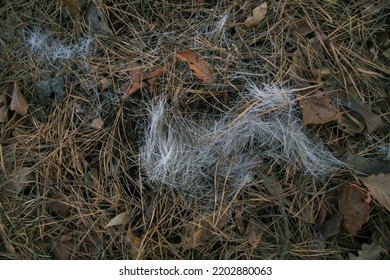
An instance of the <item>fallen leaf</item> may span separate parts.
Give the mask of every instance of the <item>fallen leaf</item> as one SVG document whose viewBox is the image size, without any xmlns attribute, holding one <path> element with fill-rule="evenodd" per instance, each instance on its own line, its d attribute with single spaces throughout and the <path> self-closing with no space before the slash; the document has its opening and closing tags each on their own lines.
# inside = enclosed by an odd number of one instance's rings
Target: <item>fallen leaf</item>
<svg viewBox="0 0 390 280">
<path fill-rule="evenodd" d="M 338 213 L 332 217 L 324 222 L 320 228 L 320 232 L 323 238 L 326 239 L 335 235 L 339 233 L 342 220 L 342 216 L 341 213 Z"/>
<path fill-rule="evenodd" d="M 383 173 L 390 173 L 390 161 L 386 159 L 378 158 L 369 159 L 356 155 L 355 155 L 348 153 L 346 159 L 345 157 L 344 162 L 352 167 L 355 171 L 366 174 L 367 175 L 373 175 Z"/>
<path fill-rule="evenodd" d="M 133 260 L 138 260 L 143 258 L 142 242 L 141 238 L 140 238 L 134 234 L 132 230 L 130 230 L 127 232 L 126 241 L 128 241 L 129 242 L 131 246 L 129 251 L 130 255 Z"/>
<path fill-rule="evenodd" d="M 126 211 L 123 212 L 117 215 L 107 224 L 105 228 L 107 228 L 113 226 L 122 225 L 125 221 L 127 219 L 128 215 Z"/>
<path fill-rule="evenodd" d="M 62 0 L 63 4 L 70 10 L 71 14 L 72 14 L 77 18 L 79 18 L 80 13 L 81 9 L 79 4 L 77 0 Z"/>
<path fill-rule="evenodd" d="M 340 115 L 337 110 L 332 104 L 330 98 L 325 95 L 322 91 L 316 89 L 316 91 L 305 97 L 299 100 L 300 107 L 302 108 L 302 115 L 303 113 L 302 121 L 302 125 L 305 126 L 309 124 L 322 124 L 339 119 Z"/>
<path fill-rule="evenodd" d="M 381 256 L 381 253 L 384 251 L 382 247 L 379 243 L 378 240 L 374 240 L 371 244 L 367 244 L 367 243 L 362 244 L 361 250 L 358 250 L 358 254 L 357 256 L 351 253 L 348 254 L 350 260 L 380 260 Z"/>
<path fill-rule="evenodd" d="M 104 121 L 99 117 L 94 119 L 93 120 L 90 125 L 92 127 L 90 128 L 98 129 L 102 129 L 104 125 Z"/>
<path fill-rule="evenodd" d="M 288 29 L 292 36 L 295 37 L 297 36 L 295 35 L 300 35 L 304 36 L 314 31 L 308 23 L 306 19 L 299 19 L 293 21 Z"/>
<path fill-rule="evenodd" d="M 6 94 L 4 93 L 2 94 L 0 94 L 0 123 L 4 123 L 8 122 L 7 107 L 7 103 Z"/>
<path fill-rule="evenodd" d="M 112 80 L 107 78 L 102 78 L 99 82 L 102 90 L 104 90 L 112 86 Z"/>
<path fill-rule="evenodd" d="M 62 235 L 59 239 L 59 240 L 55 245 L 52 252 L 54 259 L 61 260 L 69 260 L 74 253 L 76 248 L 76 242 L 71 235 Z"/>
<path fill-rule="evenodd" d="M 343 218 L 342 223 L 342 227 L 348 232 L 354 236 L 357 232 L 357 231 L 361 229 L 362 225 L 368 221 L 369 213 L 369 204 L 366 200 L 367 196 L 361 192 L 358 188 L 352 185 L 345 185 L 340 188 L 338 200 L 339 210 Z"/>
<path fill-rule="evenodd" d="M 246 228 L 244 235 L 247 238 L 249 243 L 254 249 L 257 248 L 261 240 L 262 236 L 262 232 L 261 232 L 259 227 L 252 218 L 250 220 Z"/>
<path fill-rule="evenodd" d="M 380 205 L 381 205 L 390 211 L 390 173 L 385 174 L 381 173 L 383 174 L 373 175 L 372 175 L 368 177 L 364 177 L 358 176 L 358 179 L 362 181 L 364 185 L 368 188 L 369 192 L 368 194 L 378 201 Z"/>
<path fill-rule="evenodd" d="M 347 107 L 356 112 L 363 117 L 364 120 L 367 128 L 367 131 L 370 133 L 375 131 L 379 129 L 384 126 L 384 122 L 380 116 L 373 113 L 371 111 L 367 105 L 363 103 L 362 103 L 353 97 L 351 97 L 347 99 L 349 100 L 342 100 L 342 105 Z"/>
<path fill-rule="evenodd" d="M 183 231 L 182 248 L 185 250 L 189 249 L 193 249 L 201 245 L 208 240 L 217 234 L 217 231 L 227 224 L 229 220 L 227 213 L 223 213 L 221 217 L 219 212 L 217 212 L 205 217 L 199 221 L 195 222 L 191 222 L 184 227 Z"/>
<path fill-rule="evenodd" d="M 50 204 L 51 212 L 58 216 L 64 218 L 68 217 L 70 214 L 70 206 L 67 202 L 66 204 L 64 200 L 65 199 L 57 198 Z"/>
<path fill-rule="evenodd" d="M 268 8 L 266 1 L 259 6 L 257 7 L 253 10 L 253 15 L 250 16 L 245 20 L 244 25 L 247 28 L 258 27 L 265 18 L 267 14 Z"/>
<path fill-rule="evenodd" d="M 100 8 L 98 8 L 94 2 L 95 1 L 89 1 L 84 17 L 85 21 L 90 29 L 94 32 L 96 33 L 109 34 L 114 34 L 108 25 L 106 17 Z"/>
<path fill-rule="evenodd" d="M 129 63 L 128 68 L 130 78 L 128 82 L 125 83 L 122 87 L 123 91 L 125 91 L 123 98 L 127 98 L 128 97 L 140 89 L 145 85 L 145 82 L 148 82 L 151 87 L 156 81 L 157 77 L 162 75 L 166 69 L 166 65 L 157 68 L 150 72 L 144 71 L 142 66 L 138 61 L 134 61 Z"/>
<path fill-rule="evenodd" d="M 33 173 L 30 167 L 18 167 L 14 173 L 10 176 L 10 180 L 1 186 L 0 184 L 0 190 L 8 190 L 13 192 L 20 193 L 24 191 L 27 186 L 33 182 Z"/>
<path fill-rule="evenodd" d="M 190 69 L 194 72 L 195 76 L 202 80 L 204 83 L 209 84 L 215 82 L 215 78 L 212 72 L 212 70 L 209 64 L 204 60 L 200 58 L 198 54 L 192 51 L 188 50 L 185 50 L 177 52 L 177 57 L 180 61 L 187 62 L 188 65 Z"/>
<path fill-rule="evenodd" d="M 15 80 L 13 94 L 10 106 L 10 109 L 18 113 L 23 116 L 26 116 L 28 112 L 28 108 L 29 106 L 27 102 L 21 93 L 18 85 L 16 81 Z"/>
</svg>

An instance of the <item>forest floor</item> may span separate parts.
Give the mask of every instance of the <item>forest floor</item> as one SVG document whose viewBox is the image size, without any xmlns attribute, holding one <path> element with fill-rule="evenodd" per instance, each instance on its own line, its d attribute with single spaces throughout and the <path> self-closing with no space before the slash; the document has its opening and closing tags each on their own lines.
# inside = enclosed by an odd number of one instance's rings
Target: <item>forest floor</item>
<svg viewBox="0 0 390 280">
<path fill-rule="evenodd" d="M 0 4 L 0 259 L 390 259 L 390 5 L 388 0 L 266 0 L 159 1 L 149 0 L 72 0 L 44 1 L 2 0 Z M 183 179 L 178 187 L 168 187 L 164 177 L 152 180 L 143 163 L 145 135 L 154 131 L 150 126 L 153 100 L 163 97 L 173 108 L 165 118 L 201 114 L 203 119 L 236 112 L 234 123 L 246 124 L 241 117 L 266 100 L 251 100 L 245 93 L 255 85 L 260 90 L 271 85 L 281 90 L 274 95 L 292 91 L 295 123 L 303 135 L 312 135 L 324 145 L 318 147 L 339 161 L 320 178 L 301 171 L 300 164 L 315 152 L 308 150 L 292 159 L 284 154 L 289 150 L 281 144 L 262 159 L 261 176 L 256 173 L 250 183 L 233 188 L 221 177 L 210 184 L 208 193 L 189 195 L 194 187 Z M 197 176 L 196 172 L 164 170 L 164 175 Z"/>
</svg>

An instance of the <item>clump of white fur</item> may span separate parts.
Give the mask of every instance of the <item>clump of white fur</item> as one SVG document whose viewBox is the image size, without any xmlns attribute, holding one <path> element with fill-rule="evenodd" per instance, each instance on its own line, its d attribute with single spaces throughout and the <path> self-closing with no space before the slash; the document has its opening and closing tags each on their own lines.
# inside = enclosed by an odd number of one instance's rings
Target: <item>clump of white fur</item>
<svg viewBox="0 0 390 280">
<path fill-rule="evenodd" d="M 341 163 L 327 150 L 321 142 L 315 141 L 307 135 L 300 123 L 300 118 L 294 100 L 294 93 L 269 86 L 262 90 L 251 83 L 243 94 L 242 98 L 229 112 L 222 116 L 205 116 L 200 119 L 195 119 L 188 114 L 178 113 L 171 109 L 165 99 L 161 98 L 154 102 L 150 109 L 150 121 L 146 131 L 145 142 L 141 154 L 141 164 L 149 181 L 191 193 L 212 191 L 216 180 L 225 183 L 233 190 L 244 186 L 252 182 L 260 164 L 277 164 L 286 170 L 292 166 L 306 175 L 321 179 L 325 177 L 339 167 Z M 244 112 L 236 112 L 239 107 L 245 107 Z"/>
</svg>

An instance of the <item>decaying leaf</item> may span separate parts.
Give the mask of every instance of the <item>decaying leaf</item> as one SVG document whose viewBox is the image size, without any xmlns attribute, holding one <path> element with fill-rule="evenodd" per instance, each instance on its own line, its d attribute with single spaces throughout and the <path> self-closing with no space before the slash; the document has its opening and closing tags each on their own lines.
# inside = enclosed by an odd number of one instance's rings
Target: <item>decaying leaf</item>
<svg viewBox="0 0 390 280">
<path fill-rule="evenodd" d="M 357 256 L 351 253 L 347 254 L 351 260 L 379 260 L 381 257 L 381 253 L 384 251 L 382 247 L 378 241 L 378 239 L 375 239 L 371 244 L 367 244 L 367 243 L 362 244 L 361 250 L 358 250 L 358 254 Z"/>
<path fill-rule="evenodd" d="M 373 175 L 372 175 L 368 177 L 358 177 L 369 190 L 369 195 L 371 196 L 378 201 L 380 205 L 381 205 L 390 211 L 390 173 L 385 174 L 381 173 L 383 174 Z"/>
<path fill-rule="evenodd" d="M 303 116 L 302 119 L 302 125 L 305 126 L 309 124 L 323 124 L 332 121 L 337 120 L 340 116 L 337 110 L 332 104 L 330 98 L 325 95 L 322 91 L 318 90 L 309 95 L 299 101 Z"/>
<path fill-rule="evenodd" d="M 8 122 L 7 107 L 7 102 L 6 95 L 7 94 L 3 93 L 1 94 L 0 95 L 0 123 L 4 123 Z"/>
<path fill-rule="evenodd" d="M 51 97 L 54 93 L 54 100 L 58 102 L 65 96 L 64 85 L 64 78 L 61 76 L 58 76 L 44 80 L 39 81 L 35 83 L 34 88 L 36 94 L 41 104 L 45 105 L 49 105 L 52 102 Z"/>
<path fill-rule="evenodd" d="M 366 200 L 367 196 L 361 192 L 358 188 L 353 185 L 345 185 L 340 188 L 338 200 L 339 210 L 343 218 L 342 223 L 342 227 L 348 232 L 354 236 L 368 220 L 369 214 L 369 204 Z"/>
<path fill-rule="evenodd" d="M 102 78 L 99 82 L 102 90 L 104 90 L 112 86 L 112 80 L 107 78 Z"/>
<path fill-rule="evenodd" d="M 373 175 L 383 173 L 390 173 L 390 161 L 386 159 L 378 158 L 369 159 L 356 155 L 355 155 L 348 153 L 346 158 L 344 160 L 345 163 L 351 166 L 354 170 L 358 172 L 363 173 L 366 175 Z"/>
<path fill-rule="evenodd" d="M 332 217 L 324 222 L 321 227 L 320 230 L 320 232 L 323 238 L 326 239 L 335 235 L 339 233 L 342 220 L 342 216 L 341 213 L 338 213 Z"/>
<path fill-rule="evenodd" d="M 187 63 L 190 69 L 194 72 L 195 76 L 202 80 L 204 83 L 209 84 L 215 82 L 215 78 L 213 74 L 212 70 L 209 64 L 204 60 L 196 53 L 192 51 L 188 50 L 185 50 L 177 52 L 177 58 L 182 61 Z"/>
<path fill-rule="evenodd" d="M 250 28 L 254 27 L 254 28 L 258 27 L 265 18 L 267 14 L 268 8 L 267 3 L 265 2 L 260 5 L 253 10 L 253 15 L 250 16 L 245 20 L 244 25 L 246 28 Z"/>
<path fill-rule="evenodd" d="M 18 193 L 22 192 L 27 186 L 33 182 L 33 173 L 30 167 L 18 167 L 15 171 L 10 177 L 10 181 L 5 184 L 2 186 L 0 186 L 0 189 L 12 191 Z"/>
<path fill-rule="evenodd" d="M 86 9 L 84 16 L 85 21 L 90 29 L 94 32 L 96 33 L 109 34 L 113 34 L 113 33 L 108 24 L 107 21 L 106 17 L 100 8 L 98 8 L 94 2 L 95 1 L 89 1 L 89 3 Z"/>
<path fill-rule="evenodd" d="M 105 228 L 107 228 L 113 226 L 122 225 L 126 220 L 128 216 L 127 212 L 125 211 L 117 215 L 107 224 Z"/>
<path fill-rule="evenodd" d="M 21 93 L 17 82 L 15 80 L 13 94 L 10 106 L 10 109 L 18 113 L 23 116 L 26 116 L 28 112 L 28 108 L 29 106 L 26 100 Z"/>
<path fill-rule="evenodd" d="M 195 248 L 201 245 L 208 240 L 217 234 L 219 230 L 229 222 L 229 218 L 227 213 L 222 214 L 218 212 L 216 212 L 196 222 L 191 222 L 184 227 L 183 232 L 182 244 L 182 248 L 186 250 Z"/>
<path fill-rule="evenodd" d="M 93 121 L 92 121 L 90 126 L 92 127 L 90 128 L 98 129 L 102 129 L 104 125 L 104 123 L 103 118 L 102 120 L 99 116 L 98 118 L 93 119 Z"/>
<path fill-rule="evenodd" d="M 349 100 L 344 100 L 342 101 L 342 105 L 347 107 L 362 116 L 365 122 L 367 129 L 369 133 L 373 132 L 383 127 L 384 123 L 382 119 L 379 115 L 373 114 L 367 105 L 367 104 L 362 103 L 356 99 L 352 97 L 351 97 L 347 99 Z"/>
</svg>

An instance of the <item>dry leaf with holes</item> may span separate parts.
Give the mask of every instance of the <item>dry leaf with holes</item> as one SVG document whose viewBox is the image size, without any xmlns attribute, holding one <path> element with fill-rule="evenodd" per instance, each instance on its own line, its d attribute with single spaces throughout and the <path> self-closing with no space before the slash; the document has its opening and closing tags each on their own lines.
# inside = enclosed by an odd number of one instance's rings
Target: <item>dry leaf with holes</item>
<svg viewBox="0 0 390 280">
<path fill-rule="evenodd" d="M 16 81 L 15 80 L 13 94 L 10 106 L 10 109 L 18 113 L 23 116 L 26 116 L 28 112 L 28 108 L 29 106 L 27 102 L 21 93 L 18 85 Z"/>
<path fill-rule="evenodd" d="M 104 124 L 104 121 L 99 117 L 94 119 L 93 120 L 90 125 L 92 127 L 90 128 L 98 129 L 98 130 L 103 128 Z"/>
<path fill-rule="evenodd" d="M 348 232 L 354 236 L 368 220 L 369 216 L 369 204 L 366 200 L 367 196 L 361 192 L 358 188 L 352 185 L 345 185 L 340 188 L 338 200 L 339 210 L 341 214 L 343 219 L 342 223 L 342 227 Z"/>
<path fill-rule="evenodd" d="M 382 174 L 372 175 L 368 177 L 360 177 L 359 175 L 358 179 L 362 181 L 364 185 L 368 188 L 369 192 L 368 194 L 379 202 L 380 205 L 384 207 L 390 211 L 390 173 L 385 174 L 381 173 Z"/>
<path fill-rule="evenodd" d="M 305 97 L 299 100 L 300 107 L 302 108 L 302 125 L 305 126 L 309 124 L 322 124 L 339 119 L 340 115 L 337 110 L 332 104 L 330 98 L 325 95 L 322 91 L 316 89 L 316 91 Z"/>
<path fill-rule="evenodd" d="M 229 217 L 225 212 L 221 217 L 219 211 L 218 213 L 214 213 L 206 217 L 199 221 L 195 222 L 191 222 L 185 226 L 182 233 L 184 237 L 183 236 L 182 243 L 182 247 L 184 250 L 191 249 L 195 248 L 201 245 L 206 241 L 215 236 L 219 230 L 229 222 Z"/>
<path fill-rule="evenodd" d="M 265 1 L 264 3 L 257 7 L 253 10 L 253 14 L 246 19 L 244 23 L 244 25 L 246 28 L 250 28 L 254 27 L 254 28 L 258 27 L 265 18 L 267 14 L 268 8 L 267 4 Z"/>
<path fill-rule="evenodd" d="M 126 211 L 123 212 L 117 215 L 112 219 L 110 221 L 106 226 L 105 228 L 107 228 L 113 226 L 121 225 L 125 222 L 128 217 L 128 215 Z"/>
<path fill-rule="evenodd" d="M 177 52 L 177 58 L 181 61 L 186 62 L 191 70 L 193 71 L 195 76 L 202 80 L 205 84 L 209 84 L 215 82 L 215 78 L 211 68 L 209 64 L 204 60 L 196 53 L 192 51 L 188 50 L 185 50 Z"/>
<path fill-rule="evenodd" d="M 0 95 L 0 123 L 4 123 L 8 122 L 7 107 L 7 102 L 6 95 L 7 94 L 3 93 L 1 94 Z"/>
</svg>

